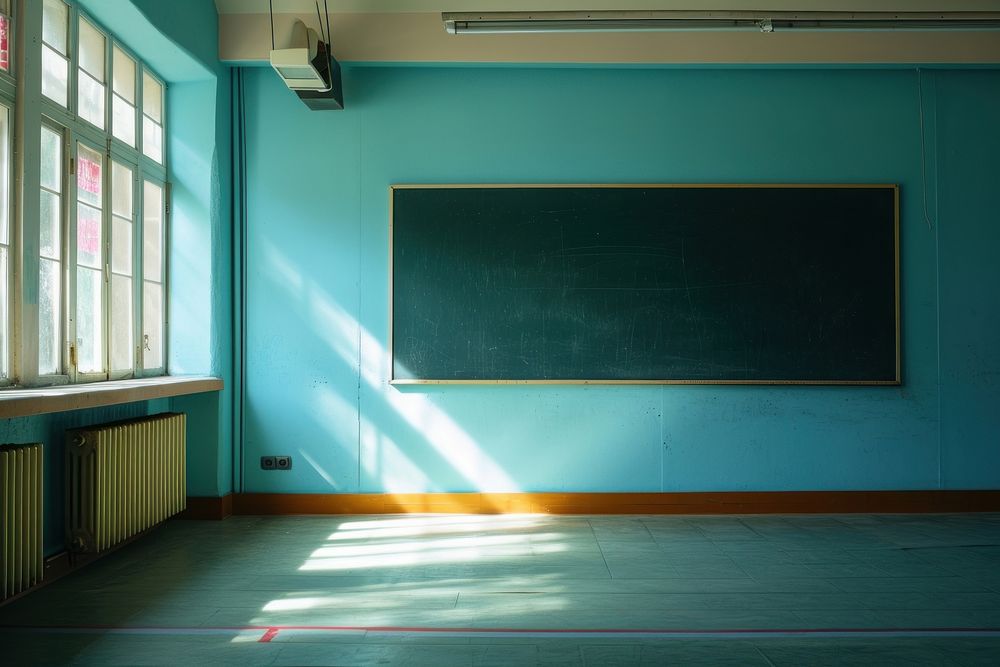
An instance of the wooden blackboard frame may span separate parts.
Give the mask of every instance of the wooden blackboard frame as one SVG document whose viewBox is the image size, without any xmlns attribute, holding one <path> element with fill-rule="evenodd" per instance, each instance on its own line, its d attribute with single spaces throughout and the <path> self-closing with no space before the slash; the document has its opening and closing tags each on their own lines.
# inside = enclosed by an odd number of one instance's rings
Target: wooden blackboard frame
<svg viewBox="0 0 1000 667">
<path fill-rule="evenodd" d="M 409 183 L 389 185 L 389 285 L 389 309 L 387 345 L 389 384 L 394 386 L 417 385 L 705 385 L 800 385 L 823 386 L 898 386 L 902 384 L 901 361 L 900 251 L 900 212 L 899 185 L 888 183 L 610 183 L 448 183 L 426 184 Z M 635 379 L 457 379 L 396 378 L 393 353 L 394 251 L 394 194 L 396 190 L 417 189 L 652 189 L 656 188 L 707 189 L 755 188 L 782 189 L 892 189 L 894 209 L 893 232 L 895 347 L 895 377 L 890 380 L 777 380 Z"/>
</svg>

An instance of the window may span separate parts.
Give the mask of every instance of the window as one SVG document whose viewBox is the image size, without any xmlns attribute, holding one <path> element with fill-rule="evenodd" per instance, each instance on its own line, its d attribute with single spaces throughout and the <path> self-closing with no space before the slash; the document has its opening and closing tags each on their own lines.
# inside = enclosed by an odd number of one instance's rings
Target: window
<svg viewBox="0 0 1000 667">
<path fill-rule="evenodd" d="M 104 373 L 106 369 L 104 357 L 104 271 L 103 197 L 104 167 L 103 155 L 99 151 L 79 142 L 77 149 L 76 226 L 75 314 L 71 312 L 71 321 L 75 327 L 75 352 L 77 373 L 85 375 Z"/>
<path fill-rule="evenodd" d="M 61 0 L 43 0 L 42 59 L 42 95 L 64 107 L 68 106 L 69 64 L 69 44 L 68 33 L 69 7 Z"/>
<path fill-rule="evenodd" d="M 41 192 L 39 226 L 39 303 L 38 307 L 39 347 L 38 372 L 40 376 L 59 374 L 62 367 L 61 341 L 62 337 L 61 314 L 62 235 L 63 183 L 62 167 L 64 159 L 63 134 L 48 126 L 43 126 L 41 132 Z"/>
<path fill-rule="evenodd" d="M 163 129 L 162 124 L 163 90 L 162 85 L 147 73 L 143 74 L 143 154 L 159 163 L 163 163 L 162 146 Z"/>
<path fill-rule="evenodd" d="M 111 275 L 110 334 L 110 367 L 112 378 L 126 375 L 133 370 L 134 346 L 133 276 L 134 272 L 133 256 L 134 184 L 135 175 L 133 167 L 112 161 L 111 196 L 112 201 L 111 250 L 110 271 Z"/>
<path fill-rule="evenodd" d="M 10 243 L 11 238 L 10 225 L 11 200 L 10 195 L 10 166 L 11 162 L 10 139 L 10 127 L 11 111 L 9 106 L 0 103 L 0 383 L 5 383 L 9 380 L 10 346 Z"/>
<path fill-rule="evenodd" d="M 39 197 L 36 216 L 33 201 L 22 221 L 11 220 L 13 116 L 17 63 L 11 61 L 9 0 L 0 0 L 0 383 L 39 385 L 96 381 L 166 373 L 167 248 L 169 199 L 164 144 L 166 86 L 146 65 L 74 4 L 61 0 L 39 0 L 29 8 L 41 14 L 41 33 L 26 35 L 25 48 L 33 48 L 42 68 L 33 84 L 43 99 L 26 104 L 25 115 L 32 119 L 34 137 L 25 136 L 27 151 L 37 150 L 38 161 L 26 160 L 33 171 L 25 197 Z M 37 325 L 31 308 L 23 321 L 14 322 L 19 296 L 33 292 L 37 283 Z M 12 283 L 11 259 L 22 242 L 26 250 L 16 284 Z"/>
<path fill-rule="evenodd" d="M 136 81 L 136 62 L 116 45 L 113 50 L 113 85 L 112 108 L 112 128 L 114 137 L 131 147 L 135 148 L 136 128 L 136 109 L 135 105 Z"/>
<path fill-rule="evenodd" d="M 104 35 L 83 18 L 79 18 L 78 110 L 80 117 L 103 130 L 105 126 L 105 100 L 106 94 L 105 77 L 106 43 Z"/>
<path fill-rule="evenodd" d="M 144 184 L 143 232 L 144 244 L 143 303 L 143 355 L 145 369 L 158 369 L 164 366 L 163 355 L 164 346 L 163 335 L 164 305 L 164 216 L 164 189 L 162 185 L 147 180 Z"/>
</svg>

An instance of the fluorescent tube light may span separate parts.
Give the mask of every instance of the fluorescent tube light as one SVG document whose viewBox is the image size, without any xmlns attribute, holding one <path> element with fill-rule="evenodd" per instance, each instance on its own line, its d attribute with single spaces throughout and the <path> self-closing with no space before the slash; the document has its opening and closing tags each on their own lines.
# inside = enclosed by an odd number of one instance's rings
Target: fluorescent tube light
<svg viewBox="0 0 1000 667">
<path fill-rule="evenodd" d="M 655 31 L 752 31 L 771 32 L 779 30 L 862 31 L 987 31 L 1000 30 L 1000 12 L 759 12 L 737 11 L 666 11 L 618 11 L 443 13 L 442 18 L 446 31 L 452 34 L 503 34 L 526 33 Z"/>
</svg>

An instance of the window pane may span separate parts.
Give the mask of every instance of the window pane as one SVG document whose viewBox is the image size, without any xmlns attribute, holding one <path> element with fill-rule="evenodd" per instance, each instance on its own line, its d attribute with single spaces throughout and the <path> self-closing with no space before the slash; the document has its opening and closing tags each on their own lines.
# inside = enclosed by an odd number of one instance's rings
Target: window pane
<svg viewBox="0 0 1000 667">
<path fill-rule="evenodd" d="M 114 216 L 112 222 L 112 261 L 111 269 L 113 273 L 128 276 L 132 276 L 132 224 L 130 220 Z"/>
<path fill-rule="evenodd" d="M 39 375 L 45 375 L 61 372 L 61 348 L 62 344 L 61 317 L 61 227 L 62 217 L 61 210 L 63 138 L 61 133 L 43 126 L 41 130 L 40 153 L 40 174 L 41 178 L 39 235 L 40 245 L 39 278 Z"/>
<path fill-rule="evenodd" d="M 80 117 L 101 129 L 105 128 L 105 87 L 86 73 L 81 70 L 78 82 L 78 110 Z"/>
<path fill-rule="evenodd" d="M 112 120 L 113 133 L 116 138 L 124 142 L 130 146 L 135 148 L 136 111 L 134 107 L 117 95 L 113 95 Z"/>
<path fill-rule="evenodd" d="M 9 243 L 9 227 L 11 202 L 10 197 L 10 139 L 9 110 L 6 106 L 0 105 L 0 245 L 5 245 Z"/>
<path fill-rule="evenodd" d="M 61 256 L 61 197 L 42 189 L 40 205 L 40 256 L 58 261 Z"/>
<path fill-rule="evenodd" d="M 117 94 L 134 106 L 135 102 L 135 86 L 136 62 L 116 46 L 113 49 L 113 92 Z"/>
<path fill-rule="evenodd" d="M 101 226 L 102 220 L 101 211 L 80 202 L 77 208 L 77 261 L 79 265 L 101 270 L 103 265 L 102 258 L 102 239 Z"/>
<path fill-rule="evenodd" d="M 143 291 L 143 365 L 145 369 L 155 369 L 163 367 L 163 335 L 162 284 L 145 281 Z"/>
<path fill-rule="evenodd" d="M 145 116 L 143 118 L 143 153 L 148 157 L 162 163 L 162 127 Z"/>
<path fill-rule="evenodd" d="M 87 21 L 81 18 L 79 22 L 79 66 L 100 82 L 105 82 L 105 36 Z"/>
<path fill-rule="evenodd" d="M 112 227 L 111 252 L 112 256 L 111 267 L 113 273 L 128 276 L 132 276 L 132 234 L 133 202 L 133 170 L 116 162 L 112 162 Z"/>
<path fill-rule="evenodd" d="M 0 379 L 6 379 L 9 375 L 8 363 L 9 357 L 9 328 L 8 309 L 9 299 L 8 279 L 9 275 L 8 266 L 8 251 L 6 247 L 0 247 Z"/>
<path fill-rule="evenodd" d="M 96 207 L 101 207 L 103 155 L 80 144 L 78 155 L 77 175 L 78 195 L 79 201 L 84 202 Z"/>
<path fill-rule="evenodd" d="M 41 258 L 39 266 L 39 375 L 46 375 L 60 372 L 60 339 L 61 335 L 60 318 L 60 262 Z"/>
<path fill-rule="evenodd" d="M 48 47 L 42 46 L 42 91 L 43 95 L 64 107 L 68 105 L 68 83 L 69 69 L 68 60 Z"/>
<path fill-rule="evenodd" d="M 149 182 L 145 182 L 144 190 L 143 213 L 144 224 L 143 231 L 143 275 L 146 280 L 162 282 L 163 278 L 162 257 L 163 229 L 163 191 L 161 187 Z"/>
<path fill-rule="evenodd" d="M 131 169 L 116 162 L 112 162 L 112 213 L 131 220 L 133 213 L 133 173 Z"/>
<path fill-rule="evenodd" d="M 6 16 L 0 16 L 0 70 L 9 71 L 10 21 Z"/>
<path fill-rule="evenodd" d="M 41 133 L 41 186 L 56 192 L 61 192 L 62 177 L 61 173 L 62 159 L 62 135 L 43 126 Z"/>
<path fill-rule="evenodd" d="M 8 377 L 10 323 L 9 316 L 9 254 L 7 246 L 9 242 L 10 199 L 9 182 L 10 149 L 9 140 L 9 111 L 7 107 L 0 105 L 0 380 Z"/>
<path fill-rule="evenodd" d="M 44 0 L 43 13 L 43 41 L 64 55 L 68 53 L 67 44 L 68 6 L 61 0 Z"/>
<path fill-rule="evenodd" d="M 162 85 L 155 79 L 145 72 L 143 74 L 143 112 L 157 123 L 162 123 L 162 100 L 163 94 Z"/>
<path fill-rule="evenodd" d="M 79 266 L 77 270 L 77 315 L 76 320 L 78 371 L 84 373 L 104 372 L 104 366 L 101 359 L 103 347 L 102 323 L 102 295 L 103 275 L 102 271 Z"/>
<path fill-rule="evenodd" d="M 131 278 L 116 275 L 112 277 L 111 306 L 111 313 L 112 317 L 110 333 L 111 355 L 111 371 L 129 371 L 133 369 L 132 357 L 133 353 L 132 316 L 132 282 Z"/>
</svg>

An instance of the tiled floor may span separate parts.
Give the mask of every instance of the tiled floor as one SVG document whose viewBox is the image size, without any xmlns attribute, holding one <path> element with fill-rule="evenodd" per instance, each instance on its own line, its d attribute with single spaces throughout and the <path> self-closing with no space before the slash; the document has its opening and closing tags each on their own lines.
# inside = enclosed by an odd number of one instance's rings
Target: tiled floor
<svg viewBox="0 0 1000 667">
<path fill-rule="evenodd" d="M 175 521 L 105 559 L 0 610 L 0 662 L 5 665 L 200 665 L 238 663 L 244 665 L 645 665 L 1000 664 L 1000 515 L 659 517 L 440 516 L 235 518 L 220 523 Z"/>
</svg>

